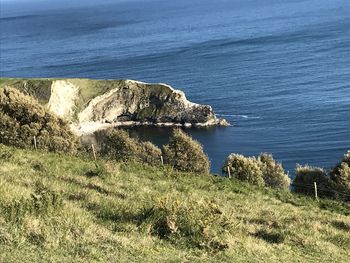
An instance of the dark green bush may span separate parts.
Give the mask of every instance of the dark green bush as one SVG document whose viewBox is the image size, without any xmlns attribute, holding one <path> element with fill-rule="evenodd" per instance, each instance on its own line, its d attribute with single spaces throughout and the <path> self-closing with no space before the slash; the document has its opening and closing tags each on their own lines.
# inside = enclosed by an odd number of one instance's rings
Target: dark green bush
<svg viewBox="0 0 350 263">
<path fill-rule="evenodd" d="M 230 154 L 226 160 L 222 169 L 225 174 L 228 174 L 228 170 L 230 168 L 231 176 L 240 180 L 249 182 L 249 183 L 260 186 L 264 186 L 265 184 L 263 176 L 263 172 L 260 165 L 258 160 L 254 157 L 246 157 L 242 155 L 236 154 Z"/>
<path fill-rule="evenodd" d="M 350 152 L 348 152 L 344 157 L 340 163 L 328 174 L 324 169 L 316 167 L 304 166 L 297 165 L 296 170 L 296 176 L 293 182 L 294 190 L 295 192 L 304 194 L 309 195 L 315 195 L 314 185 L 314 181 L 317 185 L 318 197 L 324 197 L 348 201 L 350 200 L 350 170 L 349 166 L 350 162 Z"/>
<path fill-rule="evenodd" d="M 263 178 L 266 186 L 267 186 L 275 188 L 288 189 L 290 185 L 290 180 L 289 175 L 285 173 L 281 163 L 276 162 L 271 154 L 263 153 L 259 155 L 258 159 L 260 167 L 263 173 Z"/>
<path fill-rule="evenodd" d="M 25 148 L 33 147 L 34 143 L 34 136 L 36 137 L 37 147 L 40 149 L 57 152 L 75 152 L 78 145 L 78 140 L 71 132 L 67 123 L 51 114 L 33 98 L 23 94 L 17 90 L 12 88 L 4 88 L 0 90 L 0 143 L 7 145 Z"/>
<path fill-rule="evenodd" d="M 194 140 L 188 135 L 179 129 L 174 129 L 170 137 L 169 144 L 165 145 L 163 148 L 164 163 L 172 166 L 176 169 L 180 171 L 191 172 L 204 173 L 208 174 L 210 170 L 210 162 L 208 156 L 204 153 L 203 148 L 201 144 Z"/>
<path fill-rule="evenodd" d="M 350 151 L 348 151 L 344 156 L 342 160 L 331 172 L 330 176 L 332 180 L 336 183 L 340 185 L 346 189 L 350 191 Z"/>
<path fill-rule="evenodd" d="M 249 183 L 260 186 L 266 186 L 275 188 L 288 189 L 290 185 L 290 180 L 288 176 L 284 171 L 282 165 L 274 160 L 272 155 L 265 153 L 261 153 L 258 158 L 252 157 L 246 157 L 242 155 L 236 154 L 230 154 L 226 160 L 222 168 L 223 173 L 227 175 L 228 173 L 228 169 L 230 170 L 231 176 L 240 180 L 249 182 Z"/>
<path fill-rule="evenodd" d="M 350 192 L 342 185 L 337 183 L 332 180 L 324 169 L 316 167 L 304 166 L 297 165 L 296 170 L 296 176 L 293 182 L 294 190 L 295 192 L 313 196 L 315 194 L 314 185 L 315 181 L 317 185 L 317 189 L 319 197 L 325 197 L 338 199 L 345 200 L 349 200 Z"/>
<path fill-rule="evenodd" d="M 297 165 L 296 170 L 295 169 L 296 176 L 293 182 L 294 191 L 298 193 L 300 193 L 308 195 L 314 195 L 314 183 L 315 181 L 318 187 L 319 188 L 330 189 L 332 186 L 332 182 L 324 169 L 318 167 L 304 166 Z M 326 196 L 331 196 L 331 192 L 325 192 Z"/>
<path fill-rule="evenodd" d="M 155 165 L 160 164 L 161 164 L 161 157 L 162 151 L 156 146 L 153 143 L 149 142 L 142 142 L 142 150 L 141 159 L 146 163 Z"/>
<path fill-rule="evenodd" d="M 150 142 L 141 142 L 140 140 L 130 137 L 127 131 L 119 129 L 110 129 L 97 132 L 96 135 L 100 143 L 100 153 L 103 155 L 115 160 L 122 161 L 137 161 L 147 163 L 153 165 L 159 165 L 161 162 L 161 150 Z"/>
</svg>

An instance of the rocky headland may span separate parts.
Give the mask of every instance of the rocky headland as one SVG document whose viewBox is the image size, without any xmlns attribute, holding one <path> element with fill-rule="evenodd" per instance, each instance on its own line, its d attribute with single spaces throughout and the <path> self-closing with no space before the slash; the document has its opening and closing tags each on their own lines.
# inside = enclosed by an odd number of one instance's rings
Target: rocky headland
<svg viewBox="0 0 350 263">
<path fill-rule="evenodd" d="M 0 83 L 1 88 L 7 86 L 16 88 L 27 94 L 37 98 L 40 102 L 46 106 L 49 111 L 69 122 L 73 131 L 79 135 L 90 134 L 96 131 L 110 127 L 125 126 L 137 126 L 141 125 L 154 126 L 204 127 L 215 126 L 225 126 L 229 125 L 226 120 L 217 118 L 211 106 L 198 104 L 188 101 L 184 93 L 165 84 L 152 84 L 131 80 L 100 80 L 78 79 L 2 79 Z"/>
</svg>

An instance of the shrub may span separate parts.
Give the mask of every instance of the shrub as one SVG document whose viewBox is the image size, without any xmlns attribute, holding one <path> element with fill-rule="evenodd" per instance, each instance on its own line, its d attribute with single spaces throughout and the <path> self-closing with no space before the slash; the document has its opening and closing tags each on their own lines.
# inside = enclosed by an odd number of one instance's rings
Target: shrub
<svg viewBox="0 0 350 263">
<path fill-rule="evenodd" d="M 321 168 L 316 167 L 304 166 L 297 165 L 296 170 L 296 176 L 293 182 L 294 190 L 295 192 L 304 194 L 309 195 L 314 195 L 314 181 L 317 185 L 317 189 L 319 197 L 325 197 L 343 200 L 346 201 L 350 200 L 350 190 L 346 186 L 346 184 L 339 183 L 338 181 L 332 180 L 325 170 Z M 340 177 L 345 178 L 343 172 L 345 173 L 349 170 L 346 170 L 347 165 L 343 163 L 339 166 L 337 171 L 339 172 Z"/>
<path fill-rule="evenodd" d="M 342 160 L 331 172 L 330 176 L 333 181 L 338 184 L 342 186 L 348 190 L 350 190 L 350 151 L 348 151 L 347 154 L 345 154 Z"/>
<path fill-rule="evenodd" d="M 271 154 L 264 153 L 259 155 L 258 159 L 260 167 L 263 173 L 263 178 L 266 185 L 271 187 L 276 188 L 288 189 L 290 185 L 290 179 L 287 173 L 286 175 L 285 173 L 281 163 L 276 162 Z"/>
<path fill-rule="evenodd" d="M 37 101 L 13 88 L 4 88 L 0 90 L 0 143 L 17 147 L 28 148 L 33 146 L 33 138 L 36 137 L 38 148 L 50 151 L 61 152 L 74 152 L 78 145 L 78 140 L 70 131 L 69 126 L 63 120 L 58 118 L 46 111 L 44 107 L 40 105 Z"/>
<path fill-rule="evenodd" d="M 47 103 L 49 101 L 51 94 L 51 88 L 52 80 L 48 79 L 13 79 L 7 83 L 9 86 L 13 87 L 21 92 L 26 95 L 33 97 L 43 104 Z"/>
<path fill-rule="evenodd" d="M 129 136 L 128 132 L 120 129 L 107 129 L 109 130 L 100 131 L 96 133 L 96 135 L 101 145 L 100 153 L 113 159 L 120 161 L 138 161 L 154 165 L 160 164 L 161 157 L 161 150 L 150 142 L 141 142 L 140 140 L 133 138 Z"/>
<path fill-rule="evenodd" d="M 296 176 L 293 182 L 294 190 L 295 192 L 304 194 L 309 195 L 314 195 L 314 182 L 316 182 L 318 188 L 318 192 L 320 196 L 325 196 L 329 197 L 333 196 L 333 192 L 331 191 L 335 186 L 328 176 L 325 170 L 321 168 L 308 166 L 303 166 L 297 165 L 296 170 Z"/>
<path fill-rule="evenodd" d="M 160 159 L 162 152 L 159 148 L 152 143 L 150 142 L 142 142 L 142 146 L 141 159 L 145 162 L 151 164 L 159 164 L 161 163 Z"/>
<path fill-rule="evenodd" d="M 348 163 L 342 162 L 338 168 L 337 167 L 337 172 L 333 174 L 332 178 L 336 183 L 341 185 L 345 187 L 349 190 L 350 190 L 350 167 Z"/>
<path fill-rule="evenodd" d="M 238 154 L 230 154 L 226 160 L 222 169 L 225 174 L 227 174 L 230 168 L 231 175 L 239 180 L 246 181 L 252 184 L 260 186 L 264 186 L 265 185 L 263 177 L 263 173 L 261 169 L 261 165 L 260 165 L 258 160 L 254 157 L 246 157 L 242 155 Z"/>
<path fill-rule="evenodd" d="M 290 180 L 288 176 L 284 171 L 282 165 L 274 160 L 272 155 L 265 153 L 261 153 L 258 158 L 252 157 L 246 157 L 242 155 L 236 154 L 230 154 L 226 160 L 222 169 L 224 174 L 228 174 L 228 169 L 230 169 L 231 175 L 239 180 L 246 181 L 252 184 L 260 186 L 267 186 L 275 188 L 280 188 L 287 189 L 290 185 Z"/>
<path fill-rule="evenodd" d="M 223 214 L 219 207 L 215 203 L 206 201 L 200 202 L 192 202 L 167 199 L 161 199 L 158 204 L 144 210 L 140 216 L 141 224 L 153 235 L 155 235 L 162 239 L 169 241 L 174 244 L 181 245 L 187 248 L 192 247 L 202 249 L 218 251 L 228 248 L 226 241 L 225 233 L 230 226 L 228 219 Z"/>
<path fill-rule="evenodd" d="M 163 147 L 164 163 L 172 166 L 176 169 L 180 171 L 191 172 L 204 173 L 208 174 L 210 170 L 210 162 L 208 156 L 204 153 L 203 148 L 201 144 L 194 140 L 188 135 L 179 129 L 174 129 L 170 137 L 169 143 Z"/>
</svg>

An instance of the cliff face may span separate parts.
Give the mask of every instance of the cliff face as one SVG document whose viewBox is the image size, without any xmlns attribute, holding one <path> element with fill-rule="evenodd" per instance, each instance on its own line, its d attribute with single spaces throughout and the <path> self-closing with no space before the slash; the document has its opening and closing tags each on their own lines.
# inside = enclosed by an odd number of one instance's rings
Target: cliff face
<svg viewBox="0 0 350 263">
<path fill-rule="evenodd" d="M 220 125 L 229 125 L 225 120 L 218 119 L 210 106 L 196 104 L 187 100 L 184 93 L 164 84 L 151 84 L 129 80 L 88 80 L 68 79 L 66 80 L 51 80 L 50 91 L 50 96 L 47 106 L 50 111 L 72 123 L 72 129 L 79 134 L 84 134 L 91 133 L 97 130 L 113 126 L 153 125 L 156 126 L 185 126 L 189 127 L 193 126 L 202 127 Z M 29 86 L 25 80 L 16 81 L 16 87 L 19 88 Z"/>
<path fill-rule="evenodd" d="M 73 118 L 75 103 L 79 92 L 79 88 L 75 86 L 71 83 L 67 81 L 62 80 L 58 80 L 52 82 L 51 89 L 51 95 L 47 107 L 50 111 L 54 113 L 58 116 L 64 119 L 69 119 Z"/>
<path fill-rule="evenodd" d="M 106 93 L 91 100 L 88 106 L 78 115 L 79 123 L 84 123 L 94 121 L 121 124 L 129 122 L 159 125 L 197 125 L 201 126 L 216 125 L 221 121 L 217 119 L 211 107 L 197 104 L 188 101 L 183 92 L 175 90 L 169 86 L 164 84 L 150 84 L 134 81 L 126 80 L 118 87 Z"/>
</svg>

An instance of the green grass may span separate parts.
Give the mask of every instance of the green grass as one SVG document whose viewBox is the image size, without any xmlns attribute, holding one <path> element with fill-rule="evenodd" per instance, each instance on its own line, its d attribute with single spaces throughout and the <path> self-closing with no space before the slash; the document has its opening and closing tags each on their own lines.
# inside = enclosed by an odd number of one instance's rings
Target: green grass
<svg viewBox="0 0 350 263">
<path fill-rule="evenodd" d="M 61 79 L 39 78 L 30 79 L 14 78 L 0 78 L 0 88 L 7 86 L 13 87 L 23 92 L 32 96 L 37 99 L 40 103 L 45 104 L 49 101 L 51 93 L 51 86 L 53 81 Z M 73 84 L 80 87 L 79 101 L 76 102 L 78 107 L 84 107 L 92 99 L 99 95 L 101 95 L 112 89 L 120 86 L 124 82 L 121 80 L 104 80 L 82 79 L 62 79 L 68 81 Z"/>
<path fill-rule="evenodd" d="M 0 145 L 0 262 L 348 262 L 350 255 L 350 205 L 325 199 L 318 202 L 311 198 L 297 195 L 287 191 L 256 187 L 234 180 L 213 176 L 175 172 L 170 167 L 158 168 L 132 163 L 114 163 L 101 160 L 96 164 L 88 158 L 16 149 Z"/>
</svg>

